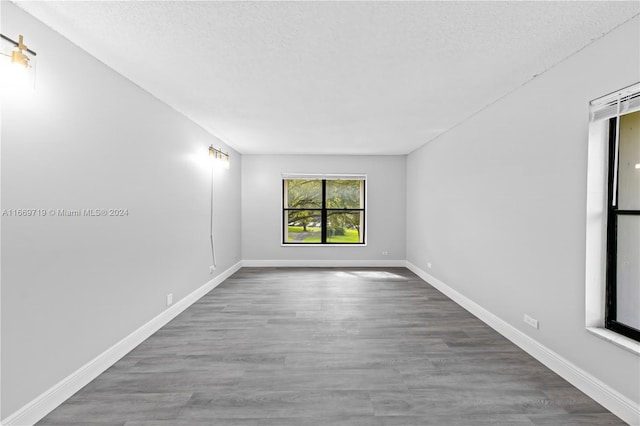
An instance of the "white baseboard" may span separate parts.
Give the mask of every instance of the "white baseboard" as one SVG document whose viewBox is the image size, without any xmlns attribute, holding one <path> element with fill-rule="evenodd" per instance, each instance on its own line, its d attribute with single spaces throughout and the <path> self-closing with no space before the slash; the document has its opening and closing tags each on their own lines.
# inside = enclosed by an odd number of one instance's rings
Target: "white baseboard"
<svg viewBox="0 0 640 426">
<path fill-rule="evenodd" d="M 598 379 L 503 320 L 439 280 L 413 264 L 407 260 L 406 267 L 421 278 L 515 344 L 590 397 L 627 423 L 635 426 L 640 425 L 640 407 L 636 403 L 610 387 Z"/>
<path fill-rule="evenodd" d="M 243 267 L 406 267 L 406 260 L 244 260 L 242 264 Z"/>
<path fill-rule="evenodd" d="M 0 422 L 1 425 L 33 425 L 102 373 L 108 368 L 166 324 L 242 267 L 242 262 L 238 262 L 155 317 L 64 379 Z"/>
</svg>

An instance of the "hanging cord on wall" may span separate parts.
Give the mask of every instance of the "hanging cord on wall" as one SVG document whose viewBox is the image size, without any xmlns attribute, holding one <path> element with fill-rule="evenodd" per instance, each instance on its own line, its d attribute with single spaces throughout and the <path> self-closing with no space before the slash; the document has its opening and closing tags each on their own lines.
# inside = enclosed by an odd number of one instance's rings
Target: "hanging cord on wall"
<svg viewBox="0 0 640 426">
<path fill-rule="evenodd" d="M 212 265 L 215 270 L 216 264 L 215 248 L 214 239 L 213 227 L 214 223 L 214 163 L 215 162 L 211 161 L 211 181 L 210 204 L 210 239 L 211 245 Z"/>
<path fill-rule="evenodd" d="M 612 200 L 613 206 L 617 206 L 617 196 L 618 188 L 617 190 L 618 172 L 619 150 L 620 124 L 621 108 L 621 93 L 618 93 L 617 105 L 616 110 L 616 124 L 615 135 L 614 158 L 614 174 L 613 183 Z"/>
</svg>

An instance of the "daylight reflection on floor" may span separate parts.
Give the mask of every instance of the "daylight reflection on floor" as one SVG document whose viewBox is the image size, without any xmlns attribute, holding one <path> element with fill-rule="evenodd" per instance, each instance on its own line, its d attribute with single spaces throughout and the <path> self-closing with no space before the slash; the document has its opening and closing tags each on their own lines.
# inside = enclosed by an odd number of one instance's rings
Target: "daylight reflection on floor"
<svg viewBox="0 0 640 426">
<path fill-rule="evenodd" d="M 369 270 L 365 271 L 343 271 L 335 272 L 335 276 L 339 278 L 347 278 L 351 277 L 356 278 L 379 279 L 392 280 L 401 280 L 405 281 L 409 279 L 403 276 L 386 271 L 372 271 Z"/>
</svg>

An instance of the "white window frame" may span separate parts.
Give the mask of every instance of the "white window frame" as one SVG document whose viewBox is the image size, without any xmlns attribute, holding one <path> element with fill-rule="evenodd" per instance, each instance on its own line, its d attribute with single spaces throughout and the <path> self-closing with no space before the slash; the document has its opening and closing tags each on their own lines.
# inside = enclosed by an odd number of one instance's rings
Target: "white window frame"
<svg viewBox="0 0 640 426">
<path fill-rule="evenodd" d="M 640 356 L 640 343 L 632 339 L 605 328 L 605 309 L 607 234 L 607 195 L 608 173 L 609 118 L 640 110 L 640 99 L 619 106 L 614 104 L 620 99 L 624 99 L 635 93 L 640 93 L 640 82 L 623 89 L 591 101 L 588 148 L 586 221 L 585 296 L 585 326 L 589 332 L 635 354 Z"/>
</svg>

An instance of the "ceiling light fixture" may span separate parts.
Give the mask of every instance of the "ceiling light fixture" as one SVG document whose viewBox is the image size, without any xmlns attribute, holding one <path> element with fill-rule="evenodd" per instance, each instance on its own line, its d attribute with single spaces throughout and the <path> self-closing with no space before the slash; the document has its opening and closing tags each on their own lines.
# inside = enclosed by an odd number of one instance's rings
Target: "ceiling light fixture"
<svg viewBox="0 0 640 426">
<path fill-rule="evenodd" d="M 0 33 L 0 38 L 7 41 L 15 46 L 15 50 L 12 51 L 10 55 L 2 53 L 5 56 L 10 56 L 12 64 L 15 64 L 23 67 L 26 69 L 30 67 L 29 62 L 31 58 L 24 52 L 26 52 L 31 55 L 36 56 L 36 52 L 29 49 L 23 42 L 23 35 L 19 35 L 18 42 Z"/>
<path fill-rule="evenodd" d="M 230 158 L 229 154 L 224 152 L 220 149 L 216 149 L 212 144 L 209 148 L 209 154 L 213 159 L 215 164 L 220 164 L 224 169 L 229 169 L 230 163 Z"/>
</svg>

